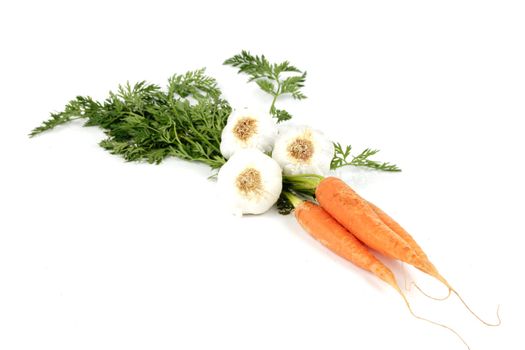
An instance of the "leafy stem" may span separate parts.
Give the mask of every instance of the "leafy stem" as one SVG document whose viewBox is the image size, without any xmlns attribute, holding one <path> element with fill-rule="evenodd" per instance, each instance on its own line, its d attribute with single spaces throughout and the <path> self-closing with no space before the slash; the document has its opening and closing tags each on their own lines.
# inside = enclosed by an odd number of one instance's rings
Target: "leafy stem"
<svg viewBox="0 0 525 350">
<path fill-rule="evenodd" d="M 274 115 L 275 108 L 275 104 L 279 95 L 281 87 L 280 82 L 277 83 L 276 93 L 272 95 L 274 96 L 273 97 L 269 112 L 273 115 Z"/>
<path fill-rule="evenodd" d="M 304 86 L 306 78 L 306 73 L 300 70 L 286 61 L 279 63 L 270 63 L 264 55 L 253 55 L 244 50 L 240 54 L 234 55 L 223 63 L 238 68 L 238 73 L 243 73 L 249 75 L 249 82 L 255 81 L 262 91 L 274 96 L 270 108 L 270 114 L 280 122 L 291 119 L 292 115 L 285 110 L 279 109 L 275 106 L 277 99 L 281 96 L 286 95 L 290 95 L 295 99 L 305 99 L 306 97 L 301 90 Z"/>
<path fill-rule="evenodd" d="M 331 169 L 334 170 L 342 167 L 349 166 L 366 167 L 382 171 L 395 172 L 400 172 L 401 170 L 397 165 L 387 162 L 380 162 L 369 158 L 377 154 L 380 150 L 367 148 L 357 155 L 351 155 L 352 147 L 348 144 L 344 149 L 339 142 L 338 144 L 334 142 L 334 150 L 335 148 L 334 156 L 331 162 Z"/>
</svg>

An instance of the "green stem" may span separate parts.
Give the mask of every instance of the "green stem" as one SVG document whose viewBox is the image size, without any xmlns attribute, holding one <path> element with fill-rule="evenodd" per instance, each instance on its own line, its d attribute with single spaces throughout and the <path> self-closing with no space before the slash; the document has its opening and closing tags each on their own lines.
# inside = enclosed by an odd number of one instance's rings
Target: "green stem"
<svg viewBox="0 0 525 350">
<path fill-rule="evenodd" d="M 205 137 L 192 125 L 191 126 L 191 131 L 192 129 L 195 133 L 195 134 L 199 136 L 199 138 L 211 148 L 212 148 L 220 154 L 221 153 L 220 150 L 219 146 L 215 144 L 213 144 Z M 220 142 L 219 143 L 220 145 Z"/>
<path fill-rule="evenodd" d="M 310 179 L 313 181 L 316 179 L 319 181 L 320 181 L 325 178 L 321 175 L 315 174 L 300 174 L 298 175 L 284 175 L 284 178 L 287 179 L 293 180 Z"/>
<path fill-rule="evenodd" d="M 303 200 L 302 200 L 298 197 L 294 195 L 290 192 L 288 191 L 284 191 L 283 194 L 286 198 L 292 205 L 295 209 L 296 208 L 303 203 Z"/>
<path fill-rule="evenodd" d="M 315 199 L 315 193 L 317 188 L 319 184 L 325 177 L 315 174 L 303 174 L 301 175 L 287 175 L 283 176 L 283 187 L 286 192 L 291 191 L 298 195 L 303 196 L 307 198 Z"/>
<path fill-rule="evenodd" d="M 277 89 L 274 95 L 270 109 L 270 113 L 273 115 L 275 108 L 275 104 L 277 99 L 281 92 L 281 84 L 278 78 L 278 76 L 276 80 L 277 82 Z"/>
<path fill-rule="evenodd" d="M 298 191 L 302 192 L 306 192 L 312 195 L 315 193 L 315 190 L 319 184 L 325 177 L 315 174 L 303 174 L 301 175 L 287 175 L 283 176 L 283 183 L 292 189 Z"/>
</svg>

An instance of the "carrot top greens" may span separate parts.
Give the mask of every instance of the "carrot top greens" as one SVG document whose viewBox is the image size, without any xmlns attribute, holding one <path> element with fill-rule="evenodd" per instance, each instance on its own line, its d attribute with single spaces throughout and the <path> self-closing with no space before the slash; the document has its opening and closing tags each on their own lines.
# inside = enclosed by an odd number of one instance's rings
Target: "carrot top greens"
<svg viewBox="0 0 525 350">
<path fill-rule="evenodd" d="M 382 162 L 370 159 L 373 156 L 379 152 L 379 150 L 367 148 L 357 155 L 355 156 L 351 155 L 352 148 L 350 144 L 343 149 L 340 143 L 334 142 L 335 153 L 330 165 L 332 170 L 346 166 L 351 166 L 366 167 L 382 171 L 399 172 L 402 170 L 396 165 L 388 162 Z M 352 157 L 352 159 L 348 158 Z"/>
<path fill-rule="evenodd" d="M 153 163 L 160 163 L 166 156 L 173 156 L 188 160 L 203 162 L 214 168 L 218 168 L 226 162 L 220 151 L 221 133 L 231 112 L 231 108 L 227 101 L 222 98 L 215 79 L 204 74 L 204 68 L 181 75 L 174 75 L 169 79 L 167 88 L 163 91 L 158 85 L 141 82 L 131 85 L 127 83 L 118 87 L 117 92 L 110 92 L 108 97 L 102 102 L 96 101 L 89 97 L 78 96 L 67 104 L 62 112 L 52 113 L 49 119 L 29 134 L 33 136 L 75 119 L 83 118 L 87 121 L 83 126 L 97 126 L 102 127 L 108 137 L 100 142 L 100 146 L 112 153 L 120 155 L 128 161 L 143 160 Z"/>
<path fill-rule="evenodd" d="M 250 52 L 243 50 L 242 52 L 226 60 L 224 64 L 239 68 L 239 73 L 244 73 L 250 76 L 249 82 L 255 81 L 263 91 L 273 96 L 272 104 L 269 111 L 279 122 L 291 119 L 292 115 L 285 110 L 276 109 L 275 104 L 278 97 L 284 95 L 290 95 L 295 99 L 301 100 L 306 98 L 301 89 L 304 85 L 306 78 L 306 73 L 300 70 L 286 61 L 279 63 L 270 63 L 264 55 L 259 56 L 250 54 Z M 285 77 L 282 76 L 287 73 L 293 73 Z"/>
<path fill-rule="evenodd" d="M 176 74 L 171 77 L 165 90 L 156 85 L 143 81 L 132 85 L 128 83 L 119 86 L 116 92 L 110 92 L 108 97 L 103 101 L 97 101 L 88 96 L 78 96 L 67 104 L 63 111 L 51 114 L 49 119 L 31 131 L 30 137 L 75 119 L 86 119 L 85 126 L 100 126 L 108 137 L 100 142 L 100 146 L 114 154 L 120 155 L 128 161 L 144 160 L 153 163 L 160 163 L 164 158 L 171 156 L 205 163 L 215 169 L 220 167 L 227 161 L 220 151 L 221 133 L 232 110 L 228 102 L 221 97 L 221 92 L 215 79 L 206 75 L 204 68 L 180 75 Z M 286 61 L 279 63 L 272 63 L 263 55 L 252 55 L 247 51 L 243 51 L 226 60 L 224 64 L 238 68 L 239 72 L 250 76 L 249 81 L 255 81 L 261 89 L 274 97 L 268 112 L 280 122 L 291 119 L 292 115 L 284 110 L 276 108 L 275 103 L 280 96 L 287 95 L 299 100 L 307 98 L 302 91 L 306 78 L 306 73 Z M 347 166 L 366 167 L 383 171 L 401 171 L 395 164 L 370 159 L 378 150 L 368 148 L 356 156 L 351 155 L 351 146 L 342 147 L 339 143 L 334 143 L 335 152 L 330 165 L 331 170 Z"/>
</svg>

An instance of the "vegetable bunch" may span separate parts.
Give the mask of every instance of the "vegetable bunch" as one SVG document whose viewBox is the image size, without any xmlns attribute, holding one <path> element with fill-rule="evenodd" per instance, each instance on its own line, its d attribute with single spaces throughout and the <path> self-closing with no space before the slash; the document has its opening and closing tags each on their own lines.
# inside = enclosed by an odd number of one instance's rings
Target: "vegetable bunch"
<svg viewBox="0 0 525 350">
<path fill-rule="evenodd" d="M 494 324 L 487 323 L 474 314 L 450 283 L 441 275 L 423 250 L 406 230 L 378 207 L 364 199 L 340 179 L 329 176 L 331 170 L 348 166 L 361 166 L 383 171 L 401 171 L 396 165 L 371 159 L 379 151 L 368 148 L 355 156 L 351 154 L 352 147 L 333 142 L 320 131 L 305 125 L 290 124 L 291 113 L 276 107 L 277 100 L 284 94 L 301 101 L 307 97 L 302 91 L 307 74 L 288 62 L 270 63 L 264 55 L 259 56 L 243 51 L 223 62 L 236 68 L 274 98 L 269 109 L 233 109 L 223 97 L 215 79 L 206 75 L 203 69 L 169 77 L 166 89 L 144 82 L 122 85 L 101 102 L 80 95 L 69 102 L 62 112 L 52 113 L 50 118 L 29 134 L 33 136 L 75 119 L 86 119 L 85 126 L 100 126 L 108 137 L 100 142 L 101 147 L 130 161 L 145 161 L 159 163 L 168 156 L 204 163 L 217 170 L 217 181 L 224 200 L 234 214 L 262 214 L 276 204 L 281 213 L 287 214 L 293 211 L 299 224 L 316 239 L 335 253 L 377 276 L 398 291 L 413 316 L 458 333 L 448 327 L 421 317 L 415 314 L 391 270 L 373 255 L 372 250 L 411 265 L 442 282 L 478 319 L 487 325 L 499 325 L 500 320 Z"/>
</svg>

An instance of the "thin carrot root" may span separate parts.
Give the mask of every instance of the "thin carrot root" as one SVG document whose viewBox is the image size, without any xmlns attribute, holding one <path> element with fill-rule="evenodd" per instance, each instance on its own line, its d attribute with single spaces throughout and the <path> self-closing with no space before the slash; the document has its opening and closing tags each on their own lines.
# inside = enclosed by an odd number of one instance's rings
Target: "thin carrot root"
<svg viewBox="0 0 525 350">
<path fill-rule="evenodd" d="M 455 334 L 469 350 L 471 349 L 467 342 L 464 339 L 457 331 L 450 327 L 444 324 L 425 318 L 415 314 L 408 300 L 402 291 L 398 288 L 397 290 L 400 294 L 404 301 L 411 315 L 417 319 L 427 322 L 432 324 L 446 329 Z"/>
<path fill-rule="evenodd" d="M 487 326 L 495 327 L 501 325 L 501 319 L 499 313 L 499 304 L 496 312 L 497 322 L 493 323 L 488 322 L 484 320 L 473 311 L 463 299 L 460 295 L 448 282 L 436 269 L 429 270 L 425 270 L 421 269 L 422 271 L 427 273 L 442 282 L 445 286 L 449 288 L 450 292 L 455 294 L 468 311 L 481 322 Z"/>
<path fill-rule="evenodd" d="M 425 296 L 431 299 L 438 301 L 443 301 L 449 298 L 452 292 L 452 291 L 449 287 L 448 292 L 448 293 L 446 296 L 442 297 L 435 297 L 430 295 L 424 291 L 414 282 L 412 282 L 411 285 L 414 285 L 419 292 Z"/>
<path fill-rule="evenodd" d="M 430 271 L 423 271 L 434 277 L 440 281 L 449 288 L 450 292 L 454 293 L 469 312 L 476 318 L 481 322 L 487 326 L 494 327 L 501 325 L 501 319 L 499 313 L 500 304 L 498 305 L 496 313 L 497 322 L 493 323 L 488 322 L 484 320 L 473 311 L 470 307 L 463 299 L 460 295 L 448 282 L 435 268 L 434 270 Z"/>
<path fill-rule="evenodd" d="M 474 316 L 481 322 L 487 326 L 494 327 L 500 326 L 501 324 L 501 319 L 499 314 L 500 306 L 499 304 L 497 307 L 496 316 L 498 321 L 494 323 L 490 323 L 484 320 L 475 313 L 468 305 L 456 290 L 449 286 L 450 290 L 454 293 L 469 312 Z"/>
</svg>

